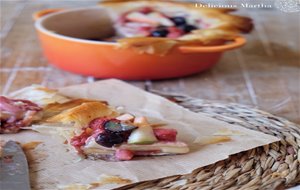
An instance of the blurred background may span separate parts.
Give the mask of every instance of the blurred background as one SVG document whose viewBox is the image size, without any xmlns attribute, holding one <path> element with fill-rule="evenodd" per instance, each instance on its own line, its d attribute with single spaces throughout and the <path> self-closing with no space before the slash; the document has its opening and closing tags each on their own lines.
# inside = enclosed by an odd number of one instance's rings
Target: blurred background
<svg viewBox="0 0 300 190">
<path fill-rule="evenodd" d="M 186 94 L 197 98 L 227 102 L 234 102 L 254 106 L 300 124 L 300 38 L 300 19 L 299 12 L 289 13 L 280 10 L 274 6 L 275 1 L 268 1 L 264 0 L 258 1 L 211 1 L 202 2 L 226 5 L 224 4 L 238 5 L 239 9 L 236 14 L 251 17 L 254 21 L 255 28 L 251 34 L 246 35 L 248 42 L 243 48 L 231 51 L 225 54 L 219 63 L 212 69 L 192 76 L 170 80 L 154 81 L 130 81 L 130 83 L 145 89 Z M 0 70 L 1 80 L 1 93 L 4 94 L 32 84 L 40 84 L 55 88 L 73 84 L 92 82 L 98 80 L 92 77 L 85 77 L 60 70 L 48 64 L 42 53 L 36 34 L 32 14 L 37 11 L 50 8 L 62 8 L 66 9 L 90 6 L 96 6 L 98 1 L 88 0 L 83 1 L 45 0 L 1 0 L 1 66 Z M 243 8 L 240 3 L 258 4 L 262 7 Z M 261 4 L 272 5 L 270 9 Z"/>
</svg>

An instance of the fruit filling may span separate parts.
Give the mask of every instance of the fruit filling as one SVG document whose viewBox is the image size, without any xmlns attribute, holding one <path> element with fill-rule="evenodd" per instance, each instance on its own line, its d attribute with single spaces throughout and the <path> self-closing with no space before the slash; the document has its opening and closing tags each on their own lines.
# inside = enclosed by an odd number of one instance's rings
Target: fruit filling
<svg viewBox="0 0 300 190">
<path fill-rule="evenodd" d="M 175 129 L 165 128 L 153 128 L 148 122 L 145 117 L 129 117 L 127 113 L 117 118 L 97 118 L 91 121 L 88 126 L 84 128 L 81 134 L 72 138 L 71 143 L 76 149 L 80 153 L 84 154 L 84 148 L 96 148 L 106 150 L 110 148 L 114 150 L 114 158 L 118 160 L 130 160 L 135 155 L 143 155 L 164 154 L 163 150 L 168 150 L 180 145 L 182 149 L 178 150 L 180 154 L 183 149 L 185 151 L 187 147 L 184 143 L 182 144 L 176 142 L 177 131 Z"/>
<path fill-rule="evenodd" d="M 119 144 L 127 140 L 128 137 L 131 132 L 134 128 L 134 127 L 123 123 L 122 124 L 120 120 L 115 119 L 101 118 L 97 118 L 93 120 L 92 120 L 87 127 L 83 128 L 83 132 L 79 135 L 78 136 L 74 136 L 71 140 L 71 145 L 73 145 L 79 152 L 81 149 L 81 147 L 85 145 L 87 140 L 91 137 L 93 137 L 98 144 L 105 147 L 111 147 L 117 144 Z"/>
<path fill-rule="evenodd" d="M 133 37 L 137 36 L 148 37 L 157 37 L 178 38 L 195 30 L 200 29 L 207 28 L 211 25 L 198 18 L 194 18 L 190 15 L 181 13 L 164 13 L 151 7 L 143 7 L 132 11 L 126 12 L 121 15 L 117 21 L 117 27 L 120 33 L 126 37 Z"/>
<path fill-rule="evenodd" d="M 112 146 L 120 144 L 127 141 L 128 138 L 132 131 L 137 128 L 137 127 L 128 124 L 116 119 L 112 119 L 107 121 L 106 121 L 102 127 L 103 129 L 104 127 L 104 132 L 98 134 L 95 140 L 98 144 L 103 146 L 106 147 L 112 147 Z"/>
</svg>

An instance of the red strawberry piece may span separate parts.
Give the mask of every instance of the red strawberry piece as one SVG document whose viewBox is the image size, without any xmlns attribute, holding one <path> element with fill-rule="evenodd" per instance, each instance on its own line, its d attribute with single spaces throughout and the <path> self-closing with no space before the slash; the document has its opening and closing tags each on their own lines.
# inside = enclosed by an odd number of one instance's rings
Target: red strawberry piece
<svg viewBox="0 0 300 190">
<path fill-rule="evenodd" d="M 104 127 L 103 127 L 106 122 L 110 120 L 111 119 L 103 118 L 96 118 L 89 123 L 88 127 L 84 128 L 83 130 L 84 130 L 80 135 L 76 136 L 74 136 L 71 140 L 71 145 L 73 145 L 77 150 L 81 148 L 80 147 L 85 145 L 85 141 L 91 136 L 95 137 L 99 134 L 103 132 L 104 132 Z"/>
<path fill-rule="evenodd" d="M 121 160 L 130 160 L 132 159 L 134 155 L 132 151 L 124 149 L 117 149 L 115 153 L 115 155 L 116 159 Z"/>
<path fill-rule="evenodd" d="M 126 20 L 126 15 L 123 15 L 119 17 L 117 22 L 123 24 L 125 23 L 127 19 Z"/>
<path fill-rule="evenodd" d="M 104 131 L 103 129 L 99 130 L 101 129 L 98 129 L 94 131 L 93 130 L 93 134 L 91 136 L 95 138 L 101 133 L 105 132 Z"/>
<path fill-rule="evenodd" d="M 182 30 L 176 27 L 168 27 L 168 30 L 169 32 L 167 36 L 169 38 L 177 38 L 183 35 L 184 33 Z"/>
<path fill-rule="evenodd" d="M 138 29 L 140 34 L 144 36 L 149 36 L 153 27 L 149 26 L 143 26 Z"/>
<path fill-rule="evenodd" d="M 84 131 L 84 132 L 77 136 L 74 136 L 71 140 L 71 145 L 72 145 L 78 150 L 80 150 L 80 147 L 86 144 L 85 143 L 86 139 L 90 136 Z"/>
<path fill-rule="evenodd" d="M 151 7 L 144 7 L 142 8 L 138 11 L 144 14 L 148 14 L 154 11 L 153 10 Z"/>
<path fill-rule="evenodd" d="M 177 130 L 173 129 L 165 128 L 156 128 L 153 130 L 155 135 L 158 140 L 163 141 L 176 141 Z"/>
<path fill-rule="evenodd" d="M 122 25 L 123 25 L 128 21 L 126 17 L 127 17 L 127 15 L 132 11 L 129 11 L 125 12 L 117 19 L 117 23 L 121 24 Z"/>
<path fill-rule="evenodd" d="M 104 131 L 104 124 L 111 119 L 103 118 L 97 118 L 93 120 L 89 123 L 89 129 L 90 127 L 93 131 L 97 131 L 96 130 L 101 132 Z"/>
</svg>

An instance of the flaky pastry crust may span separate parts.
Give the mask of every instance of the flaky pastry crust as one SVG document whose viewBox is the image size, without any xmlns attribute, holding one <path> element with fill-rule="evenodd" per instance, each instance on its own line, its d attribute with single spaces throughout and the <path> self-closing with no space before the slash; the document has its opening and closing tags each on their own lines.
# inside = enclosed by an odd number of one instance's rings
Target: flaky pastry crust
<svg viewBox="0 0 300 190">
<path fill-rule="evenodd" d="M 210 8 L 200 8 L 195 6 L 195 3 L 188 3 L 169 1 L 147 0 L 110 0 L 99 3 L 100 5 L 108 9 L 113 20 L 116 21 L 122 14 L 142 7 L 149 6 L 159 10 L 162 12 L 175 11 L 188 13 L 192 17 L 198 17 L 205 20 L 209 20 L 212 24 L 212 26 L 208 28 L 194 30 L 190 33 L 175 39 L 148 37 L 132 37 L 128 38 L 126 37 L 118 40 L 121 48 L 132 48 L 136 50 L 140 53 L 144 53 L 164 55 L 172 48 L 177 45 L 197 45 L 206 46 L 220 44 L 233 40 L 241 33 L 249 33 L 253 27 L 252 21 L 250 18 L 228 14 L 236 9 Z"/>
<path fill-rule="evenodd" d="M 44 110 L 44 116 L 43 121 L 47 123 L 55 123 L 70 124 L 74 124 L 74 128 L 80 128 L 87 125 L 90 121 L 96 118 L 101 117 L 114 117 L 118 116 L 117 112 L 105 103 L 99 101 L 95 101 L 82 99 L 77 99 L 61 104 L 56 103 L 48 105 Z"/>
</svg>

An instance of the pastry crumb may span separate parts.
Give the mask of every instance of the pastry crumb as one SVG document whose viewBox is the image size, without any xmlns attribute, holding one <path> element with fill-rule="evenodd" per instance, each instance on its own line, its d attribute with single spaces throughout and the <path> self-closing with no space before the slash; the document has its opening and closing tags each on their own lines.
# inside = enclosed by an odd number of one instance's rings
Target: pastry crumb
<svg viewBox="0 0 300 190">
<path fill-rule="evenodd" d="M 33 141 L 31 142 L 30 142 L 23 144 L 22 145 L 23 150 L 31 150 L 35 149 L 38 145 L 44 143 L 40 141 Z"/>
<path fill-rule="evenodd" d="M 207 137 L 199 137 L 194 140 L 194 144 L 195 143 L 202 145 L 217 144 L 215 143 L 226 142 L 231 141 L 231 138 L 228 136 L 211 136 Z"/>
</svg>

